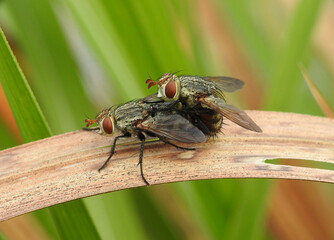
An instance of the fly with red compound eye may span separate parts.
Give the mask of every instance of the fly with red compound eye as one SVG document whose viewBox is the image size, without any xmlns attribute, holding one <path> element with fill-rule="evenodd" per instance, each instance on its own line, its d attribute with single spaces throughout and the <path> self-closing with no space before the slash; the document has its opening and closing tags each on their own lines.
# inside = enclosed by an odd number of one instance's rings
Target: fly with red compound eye
<svg viewBox="0 0 334 240">
<path fill-rule="evenodd" d="M 154 111 L 173 111 L 187 119 L 207 136 L 210 137 L 215 136 L 219 131 L 223 123 L 223 119 L 221 114 L 211 109 L 198 106 L 191 108 L 187 108 L 183 106 L 179 101 L 169 101 L 172 105 L 168 105 L 167 102 L 164 103 L 165 107 L 160 106 Z M 163 101 L 156 93 L 145 98 L 144 101 L 151 104 L 154 106 L 159 102 Z"/>
<path fill-rule="evenodd" d="M 149 104 L 150 95 L 148 98 L 132 101 L 118 106 L 103 110 L 97 115 L 96 119 L 86 119 L 87 127 L 85 130 L 96 130 L 99 134 L 109 136 L 116 134 L 118 134 L 114 139 L 112 147 L 109 156 L 102 166 L 97 170 L 101 171 L 106 166 L 115 152 L 116 144 L 118 139 L 133 136 L 131 135 L 137 136 L 141 143 L 140 147 L 139 162 L 141 176 L 146 185 L 149 185 L 148 181 L 145 179 L 143 171 L 143 158 L 144 146 L 146 137 L 156 137 L 160 140 L 177 148 L 185 150 L 196 150 L 193 148 L 188 148 L 179 146 L 169 141 L 176 141 L 186 143 L 198 143 L 205 142 L 206 138 L 202 131 L 201 131 L 188 120 L 174 111 L 174 102 L 155 101 Z M 97 127 L 89 127 L 93 124 L 97 124 Z"/>
<path fill-rule="evenodd" d="M 183 111 L 185 112 L 189 110 L 193 111 L 195 109 L 209 109 L 213 111 L 210 113 L 201 113 L 197 114 L 191 118 L 195 120 L 196 116 L 205 128 L 206 126 L 209 134 L 202 129 L 201 130 L 207 135 L 214 135 L 220 131 L 223 119 L 225 117 L 233 122 L 246 129 L 257 132 L 262 132 L 259 126 L 243 111 L 230 104 L 227 104 L 224 97 L 223 92 L 233 92 L 240 89 L 244 86 L 244 82 L 235 78 L 221 76 L 213 77 L 183 76 L 179 76 L 169 73 L 165 73 L 157 82 L 149 78 L 146 82 L 149 88 L 155 85 L 158 85 L 158 96 L 165 101 L 176 101 L 181 103 Z"/>
</svg>

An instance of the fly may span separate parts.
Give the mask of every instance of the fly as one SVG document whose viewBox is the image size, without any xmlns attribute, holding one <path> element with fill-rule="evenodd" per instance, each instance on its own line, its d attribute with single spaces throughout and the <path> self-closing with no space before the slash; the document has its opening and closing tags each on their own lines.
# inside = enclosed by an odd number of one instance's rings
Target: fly
<svg viewBox="0 0 334 240">
<path fill-rule="evenodd" d="M 233 122 L 246 129 L 257 132 L 263 132 L 260 128 L 245 112 L 230 104 L 227 104 L 224 97 L 223 92 L 233 92 L 240 89 L 244 86 L 244 82 L 235 78 L 221 76 L 215 77 L 181 76 L 176 76 L 175 74 L 165 73 L 157 82 L 149 79 L 146 82 L 149 88 L 157 84 L 159 89 L 157 96 L 158 97 L 165 101 L 175 101 L 181 103 L 183 112 L 200 110 L 198 113 L 194 113 L 192 117 L 193 121 L 197 121 L 196 125 L 207 135 L 214 135 L 220 130 L 224 116 Z M 203 109 L 208 109 L 212 111 L 203 112 Z"/>
<path fill-rule="evenodd" d="M 109 157 L 99 169 L 100 172 L 108 163 L 115 152 L 116 144 L 119 139 L 129 137 L 133 135 L 139 137 L 137 138 L 141 141 L 139 159 L 139 163 L 141 176 L 146 185 L 149 185 L 148 181 L 145 179 L 143 171 L 143 156 L 145 140 L 147 136 L 160 138 L 160 140 L 177 148 L 185 150 L 194 150 L 194 148 L 188 148 L 179 146 L 169 141 L 176 141 L 186 143 L 198 143 L 205 142 L 206 138 L 202 131 L 195 126 L 188 120 L 173 110 L 175 102 L 154 101 L 154 103 L 149 103 L 149 99 L 145 98 L 140 100 L 136 100 L 114 107 L 102 110 L 95 119 L 86 119 L 87 127 L 85 130 L 97 130 L 99 134 L 108 136 L 117 134 L 113 142 Z M 96 123 L 98 127 L 88 127 L 95 123 Z"/>
<path fill-rule="evenodd" d="M 200 106 L 196 106 L 192 108 L 188 108 L 184 106 L 178 101 L 168 101 L 173 104 L 166 104 L 169 102 L 165 102 L 156 94 L 152 94 L 144 99 L 145 102 L 153 105 L 156 110 L 161 112 L 164 111 L 172 111 L 177 113 L 187 119 L 207 136 L 215 136 L 220 129 L 222 124 L 222 115 L 211 109 L 202 107 Z M 164 102 L 164 107 L 160 106 L 162 101 Z"/>
</svg>

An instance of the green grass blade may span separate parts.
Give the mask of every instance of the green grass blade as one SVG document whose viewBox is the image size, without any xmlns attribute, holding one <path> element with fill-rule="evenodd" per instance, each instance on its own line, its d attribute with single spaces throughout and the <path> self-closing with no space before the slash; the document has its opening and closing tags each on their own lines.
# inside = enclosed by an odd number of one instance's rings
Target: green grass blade
<svg viewBox="0 0 334 240">
<path fill-rule="evenodd" d="M 227 17 L 227 22 L 230 24 L 231 32 L 235 34 L 236 39 L 237 43 L 248 56 L 249 60 L 253 63 L 261 74 L 268 74 L 268 70 L 270 67 L 270 63 L 272 58 L 273 48 L 273 44 L 269 40 L 264 34 L 262 29 L 257 25 L 253 17 L 254 16 L 251 11 L 254 4 L 256 5 L 256 3 L 245 0 L 238 1 L 217 1 L 217 5 L 221 6 L 221 10 Z"/>
<path fill-rule="evenodd" d="M 184 72 L 189 72 L 189 61 L 185 56 L 179 42 L 179 37 L 176 31 L 177 27 L 177 20 L 173 17 L 174 5 L 170 5 L 168 1 L 161 1 L 157 2 L 151 1 L 144 1 L 140 2 L 132 0 L 129 6 L 132 10 L 134 16 L 137 20 L 142 34 L 145 38 L 143 40 L 147 42 L 148 48 L 151 53 L 159 64 L 160 68 L 159 67 L 160 74 L 171 71 L 177 71 L 181 70 Z"/>
<path fill-rule="evenodd" d="M 24 142 L 29 142 L 50 136 L 50 131 L 34 96 L 12 52 L 11 51 L 2 29 L 0 29 L 0 80 L 17 123 Z"/>
<path fill-rule="evenodd" d="M 3 124 L 0 118 L 0 150 L 1 150 L 12 147 L 16 145 L 17 145 L 17 141 L 14 137 L 8 130 L 8 129 L 4 123 Z"/>
<path fill-rule="evenodd" d="M 271 73 L 272 79 L 268 95 L 268 99 L 267 108 L 271 110 L 286 111 L 292 110 L 294 104 L 291 104 L 297 99 L 296 95 L 302 86 L 306 86 L 302 79 L 298 66 L 298 63 L 303 61 L 305 58 L 306 51 L 310 41 L 312 32 L 315 25 L 320 8 L 324 1 L 311 1 L 303 0 L 298 5 L 289 27 L 285 34 L 285 38 L 280 48 L 275 61 L 273 64 Z"/>
<path fill-rule="evenodd" d="M 105 9 L 101 3 L 101 1 L 92 1 L 62 0 L 62 2 L 69 7 L 71 11 L 88 40 L 94 51 L 104 66 L 108 74 L 113 81 L 115 90 L 115 94 L 114 99 L 120 99 L 123 101 L 127 101 L 134 98 L 143 96 L 143 92 L 139 91 L 145 87 L 137 82 L 133 69 L 134 67 L 129 64 L 125 48 L 114 27 L 114 23 L 111 22 Z"/>
<path fill-rule="evenodd" d="M 56 225 L 58 230 L 58 234 L 60 235 L 61 239 L 92 239 L 96 240 L 101 239 L 89 215 L 85 206 L 81 200 L 76 200 L 52 207 L 50 210 L 51 214 Z"/>
<path fill-rule="evenodd" d="M 29 63 L 29 70 L 32 88 L 40 104 L 53 132 L 60 133 L 78 129 L 78 123 L 81 123 L 86 114 L 93 114 L 91 104 L 83 88 L 80 76 L 80 72 L 67 42 L 66 37 L 59 23 L 55 12 L 52 6 L 53 1 L 47 1 L 33 0 L 29 1 L 19 0 L 13 0 L 6 3 L 11 14 L 12 20 L 15 25 L 15 34 L 17 34 L 18 44 L 26 54 L 27 59 Z"/>
<path fill-rule="evenodd" d="M 36 140 L 50 136 L 50 132 L 47 126 L 46 122 L 29 86 L 12 53 L 1 29 L 0 30 L 0 79 L 19 128 L 23 139 L 27 142 Z M 78 231 L 87 236 L 94 235 L 95 237 L 96 230 L 90 219 L 81 202 L 77 201 L 76 203 L 64 206 L 61 205 L 52 207 L 51 210 L 55 219 L 62 219 L 62 221 L 67 222 L 67 225 L 58 224 L 58 231 L 63 234 L 67 234 L 71 233 L 70 238 L 76 235 Z M 75 215 L 80 215 L 80 221 L 85 222 L 85 228 L 83 229 L 74 223 L 77 221 Z M 64 215 L 64 212 L 69 212 L 73 214 Z"/>
<path fill-rule="evenodd" d="M 6 240 L 9 239 L 5 237 L 1 231 L 0 233 L 0 240 Z"/>
<path fill-rule="evenodd" d="M 334 118 L 334 111 L 331 107 L 329 103 L 325 98 L 313 80 L 310 75 L 307 71 L 304 66 L 300 64 L 299 67 L 302 74 L 315 100 L 318 104 L 319 106 L 322 110 L 325 116 L 329 117 L 330 118 Z"/>
<path fill-rule="evenodd" d="M 101 196 L 97 196 L 92 198 L 88 198 L 84 200 L 89 210 L 90 214 L 94 219 L 98 230 L 100 234 L 103 239 L 148 239 L 142 227 L 143 225 L 141 221 L 142 219 L 140 216 L 135 214 L 136 210 L 133 197 L 131 199 L 131 190 L 115 192 L 111 194 L 105 194 Z M 131 231 L 127 231 L 124 229 L 131 229 Z"/>
<path fill-rule="evenodd" d="M 267 205 L 267 199 L 269 188 L 269 181 L 262 179 L 250 179 L 252 180 L 247 180 L 239 187 L 239 191 L 236 197 L 236 206 L 231 213 L 231 216 L 226 226 L 226 232 L 225 239 L 265 239 L 267 230 L 265 230 L 266 224 L 266 220 L 265 216 Z"/>
<path fill-rule="evenodd" d="M 152 50 L 148 37 L 145 31 L 142 26 L 142 19 L 138 18 L 137 14 L 138 11 L 131 1 L 101 1 L 106 11 L 107 15 L 111 22 L 116 22 L 119 24 L 113 24 L 114 27 L 123 45 L 126 46 L 124 50 L 127 56 L 127 60 L 133 69 L 136 76 L 143 78 L 144 77 L 148 77 L 148 74 L 152 75 L 155 74 L 160 74 L 162 68 L 160 63 Z M 147 91 L 144 84 L 142 84 L 144 79 L 140 79 L 139 83 L 142 90 Z"/>
<path fill-rule="evenodd" d="M 170 217 L 170 212 L 164 208 L 163 204 L 161 204 L 157 198 L 153 197 L 151 191 L 148 191 L 142 188 L 137 188 L 139 189 L 134 189 L 131 193 L 133 194 L 134 200 L 136 204 L 137 210 L 141 219 L 142 225 L 145 230 L 148 236 L 152 239 L 181 239 L 185 237 L 180 230 L 177 222 L 173 221 L 173 218 Z"/>
<path fill-rule="evenodd" d="M 184 183 L 175 185 L 176 189 L 180 195 L 182 195 L 185 202 L 184 205 L 188 207 L 194 219 L 197 223 L 199 228 L 211 239 L 261 239 L 265 237 L 264 225 L 265 221 L 264 214 L 268 186 L 266 180 L 244 180 L 240 181 L 232 179 L 204 181 L 193 183 Z"/>
</svg>

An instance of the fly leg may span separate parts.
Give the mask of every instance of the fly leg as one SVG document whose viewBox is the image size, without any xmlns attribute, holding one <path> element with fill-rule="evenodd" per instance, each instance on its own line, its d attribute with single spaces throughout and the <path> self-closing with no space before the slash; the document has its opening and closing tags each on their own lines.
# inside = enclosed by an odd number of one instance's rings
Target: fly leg
<svg viewBox="0 0 334 240">
<path fill-rule="evenodd" d="M 139 135 L 138 133 L 138 137 L 141 141 L 140 150 L 139 161 L 137 165 L 137 166 L 139 165 L 140 166 L 140 170 L 142 179 L 148 187 L 150 185 L 146 179 L 145 179 L 143 171 L 143 155 L 144 151 L 145 137 L 141 132 Z"/>
<path fill-rule="evenodd" d="M 182 147 L 170 142 L 164 138 L 158 138 L 165 143 L 175 147 L 179 149 L 186 150 L 192 150 L 192 151 L 197 149 L 193 148 Z"/>
<path fill-rule="evenodd" d="M 106 166 L 111 158 L 115 152 L 116 143 L 118 139 L 123 138 L 129 137 L 132 135 L 129 133 L 124 133 L 126 134 L 115 137 L 114 142 L 113 140 L 113 145 L 111 149 L 110 154 L 106 161 L 104 163 L 98 170 L 99 172 L 106 167 Z"/>
</svg>

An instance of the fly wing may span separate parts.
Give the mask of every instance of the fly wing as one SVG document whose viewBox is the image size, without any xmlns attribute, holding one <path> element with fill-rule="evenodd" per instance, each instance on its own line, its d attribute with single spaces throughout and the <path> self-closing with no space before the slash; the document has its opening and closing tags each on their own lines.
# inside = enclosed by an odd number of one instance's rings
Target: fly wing
<svg viewBox="0 0 334 240">
<path fill-rule="evenodd" d="M 178 109 L 177 106 L 177 102 L 175 101 L 169 101 L 165 102 L 162 98 L 158 97 L 157 98 L 157 94 L 152 94 L 140 100 L 142 104 L 143 109 L 150 113 L 150 114 L 158 112 L 170 112 Z"/>
<path fill-rule="evenodd" d="M 232 105 L 226 103 L 217 98 L 212 97 L 208 97 L 206 98 L 199 98 L 198 101 L 212 109 L 218 112 L 228 119 L 242 127 L 252 131 L 258 132 L 262 132 L 261 128 L 243 111 L 239 109 Z"/>
<path fill-rule="evenodd" d="M 203 79 L 208 80 L 214 82 L 217 87 L 218 88 L 223 91 L 228 92 L 233 92 L 240 89 L 244 86 L 244 82 L 241 80 L 235 78 L 223 76 L 212 77 L 208 76 L 209 77 L 202 77 Z"/>
<path fill-rule="evenodd" d="M 159 113 L 154 117 L 150 117 L 145 120 L 137 125 L 137 128 L 146 131 L 153 133 L 159 137 L 167 138 L 168 139 L 186 143 L 198 143 L 205 142 L 206 138 L 204 134 L 196 127 L 193 124 L 183 117 L 177 114 Z"/>
<path fill-rule="evenodd" d="M 157 94 L 151 94 L 151 95 L 144 97 L 146 98 L 141 99 L 142 102 L 147 103 L 154 103 L 163 102 L 163 99 L 157 96 Z"/>
</svg>

